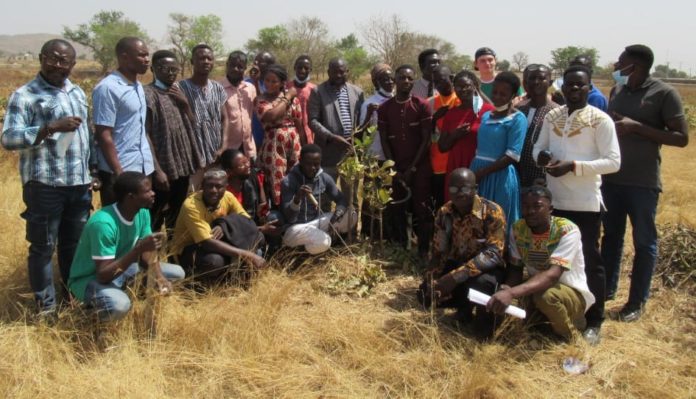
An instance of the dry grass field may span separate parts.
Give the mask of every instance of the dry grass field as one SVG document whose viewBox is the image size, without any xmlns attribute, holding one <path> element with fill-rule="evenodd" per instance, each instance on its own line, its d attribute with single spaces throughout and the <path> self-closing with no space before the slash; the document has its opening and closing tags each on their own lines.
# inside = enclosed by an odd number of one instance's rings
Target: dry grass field
<svg viewBox="0 0 696 399">
<path fill-rule="evenodd" d="M 664 287 L 657 278 L 647 314 L 636 324 L 604 323 L 602 343 L 598 347 L 553 342 L 523 330 L 519 322 L 510 320 L 492 342 L 482 343 L 457 327 L 446 312 L 426 312 L 419 307 L 413 296 L 419 281 L 400 264 L 368 257 L 367 263 L 383 265 L 388 278 L 363 297 L 329 288 L 336 275 L 347 275 L 363 267 L 365 258 L 351 257 L 345 249 L 307 261 L 295 272 L 287 272 L 287 259 L 274 259 L 272 269 L 262 273 L 247 290 L 232 285 L 201 294 L 181 288 L 173 295 L 160 300 L 157 335 L 150 338 L 143 326 L 147 303 L 138 299 L 130 316 L 97 335 L 79 308 L 62 310 L 58 324 L 52 327 L 34 321 L 26 273 L 23 207 L 15 155 L 3 151 L 0 156 L 0 332 L 0 396 L 21 398 L 54 397 L 201 398 L 370 398 L 374 397 L 415 398 L 552 398 L 580 397 L 621 398 L 687 398 L 696 396 L 696 310 L 693 287 L 676 290 Z M 679 222 L 696 226 L 696 211 L 691 206 L 696 194 L 696 142 L 685 149 L 664 148 L 664 191 L 658 217 L 660 222 Z M 0 98 L 7 98 L 10 92 L 33 75 L 35 68 L 5 69 L 0 70 Z M 589 370 L 579 376 L 564 373 L 562 361 L 572 355 L 590 364 Z M 696 108 L 696 88 L 679 88 L 692 111 Z M 619 308 L 627 296 L 625 273 L 617 300 L 608 303 L 608 309 Z M 355 247 L 353 253 L 366 254 L 365 250 Z"/>
</svg>

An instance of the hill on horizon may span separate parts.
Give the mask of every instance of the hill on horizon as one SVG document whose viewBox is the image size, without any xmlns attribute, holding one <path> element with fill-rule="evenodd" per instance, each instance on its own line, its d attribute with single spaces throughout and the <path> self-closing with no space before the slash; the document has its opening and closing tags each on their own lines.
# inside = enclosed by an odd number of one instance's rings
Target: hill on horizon
<svg viewBox="0 0 696 399">
<path fill-rule="evenodd" d="M 0 35 L 0 54 L 3 56 L 19 55 L 27 53 L 38 54 L 42 45 L 48 40 L 56 38 L 63 38 L 60 34 L 42 33 L 34 33 L 32 34 Z M 74 42 L 70 41 L 76 49 L 78 55 L 87 54 L 89 59 L 91 57 L 91 51 L 85 47 Z"/>
</svg>

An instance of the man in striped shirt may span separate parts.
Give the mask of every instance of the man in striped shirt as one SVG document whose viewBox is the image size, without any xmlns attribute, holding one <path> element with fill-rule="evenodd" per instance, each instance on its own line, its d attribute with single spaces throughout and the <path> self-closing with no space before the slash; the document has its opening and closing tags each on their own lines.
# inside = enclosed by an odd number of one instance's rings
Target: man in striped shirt
<svg viewBox="0 0 696 399">
<path fill-rule="evenodd" d="M 68 78 L 75 63 L 76 55 L 74 48 L 66 40 L 54 39 L 43 44 L 39 57 L 41 68 L 35 79 L 15 91 L 10 98 L 1 139 L 4 149 L 20 151 L 20 171 L 23 187 L 23 197 L 27 210 L 21 214 L 26 221 L 26 237 L 29 242 L 28 269 L 30 284 L 40 312 L 44 315 L 54 315 L 57 306 L 51 258 L 57 243 L 58 251 L 58 262 L 63 282 L 67 282 L 74 253 L 82 230 L 88 218 L 92 199 L 92 190 L 100 188 L 99 180 L 90 176 L 96 176 L 96 162 L 92 133 L 87 122 L 88 108 L 86 97 L 82 89 L 72 84 Z"/>
<path fill-rule="evenodd" d="M 315 136 L 315 142 L 322 150 L 322 169 L 336 180 L 338 175 L 337 166 L 349 150 L 354 128 L 358 126 L 359 112 L 364 99 L 363 91 L 359 88 L 346 82 L 349 70 L 345 60 L 339 58 L 330 60 L 328 68 L 328 80 L 318 86 L 311 94 L 309 100 L 309 125 Z"/>
</svg>

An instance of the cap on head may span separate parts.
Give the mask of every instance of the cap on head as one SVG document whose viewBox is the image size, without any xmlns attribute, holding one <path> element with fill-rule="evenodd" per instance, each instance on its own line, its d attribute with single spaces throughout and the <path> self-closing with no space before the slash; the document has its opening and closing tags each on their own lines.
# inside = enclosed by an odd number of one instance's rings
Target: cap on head
<svg viewBox="0 0 696 399">
<path fill-rule="evenodd" d="M 478 49 L 477 49 L 475 53 L 475 57 L 474 62 L 480 57 L 486 55 L 491 55 L 496 58 L 496 54 L 494 50 L 488 47 L 482 47 Z"/>
</svg>

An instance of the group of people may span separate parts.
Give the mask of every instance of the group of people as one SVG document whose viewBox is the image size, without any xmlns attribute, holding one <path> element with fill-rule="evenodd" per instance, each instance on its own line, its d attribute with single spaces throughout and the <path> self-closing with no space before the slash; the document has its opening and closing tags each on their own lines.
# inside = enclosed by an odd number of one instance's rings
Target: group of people
<svg viewBox="0 0 696 399">
<path fill-rule="evenodd" d="M 656 257 L 655 213 L 660 190 L 660 145 L 686 146 L 689 137 L 680 98 L 673 88 L 649 76 L 654 54 L 644 45 L 626 46 L 614 68 L 615 84 L 608 101 L 592 84 L 592 60 L 584 55 L 574 58 L 557 83 L 562 92 L 550 94 L 551 70 L 543 64 L 527 65 L 520 80 L 513 72 L 496 72 L 496 52 L 486 47 L 476 50 L 474 70 L 451 71 L 435 48 L 422 51 L 417 66 L 376 64 L 370 73 L 375 93 L 366 99 L 362 89 L 348 82 L 349 66 L 341 57 L 329 61 L 326 81 L 318 85 L 311 82 L 312 59 L 304 54 L 295 59 L 293 80 L 270 52 L 257 53 L 250 68 L 246 53 L 234 50 L 227 59 L 225 77 L 217 82 L 210 77 L 216 59 L 212 47 L 199 43 L 191 52 L 192 77 L 178 81 L 180 65 L 174 53 L 161 49 L 150 56 L 146 43 L 136 37 L 124 37 L 115 48 L 118 67 L 93 89 L 91 116 L 85 92 L 68 80 L 77 56 L 69 42 L 54 38 L 41 47 L 39 75 L 11 96 L 0 143 L 8 150 L 19 150 L 29 256 L 29 282 L 41 314 L 55 315 L 57 297 L 52 277 L 51 257 L 57 246 L 59 269 L 70 294 L 97 312 L 101 320 L 115 320 L 127 314 L 131 303 L 123 288 L 141 269 L 152 268 L 161 292 L 171 292 L 171 282 L 189 276 L 208 283 L 225 278 L 232 271 L 248 272 L 265 267 L 264 256 L 286 245 L 317 255 L 329 249 L 336 237 L 356 229 L 355 188 L 338 176 L 339 165 L 351 150 L 354 137 L 372 137 L 368 155 L 382 162 L 391 161 L 395 174 L 391 202 L 385 213 L 388 240 L 407 246 L 410 213 L 419 255 L 429 263 L 418 296 L 426 306 L 455 306 L 460 321 L 475 323 L 481 331 L 492 332 L 501 314 L 514 299 L 527 297 L 556 333 L 567 340 L 581 332 L 589 343 L 599 343 L 605 300 L 613 298 L 617 287 L 627 215 L 632 221 L 635 252 L 629 300 L 618 314 L 618 320 L 637 321 L 647 300 Z M 475 308 L 467 296 L 470 287 L 492 295 L 487 306 Z M 93 191 L 100 191 L 102 208 L 89 217 Z M 151 68 L 154 82 L 143 86 L 137 77 Z M 169 263 L 160 261 L 158 254 L 167 252 Z"/>
</svg>

